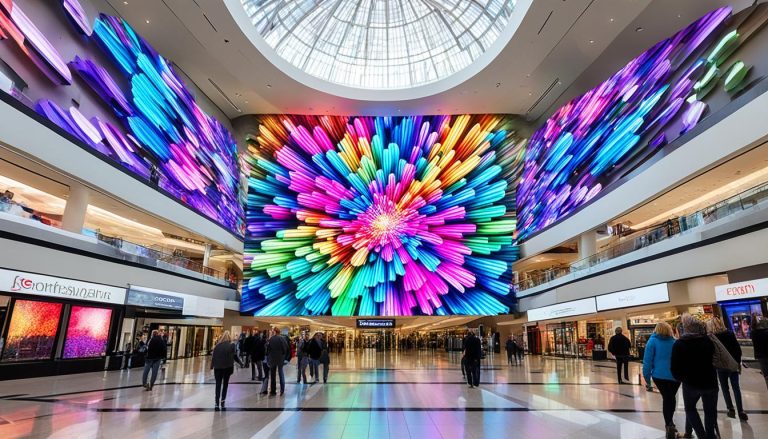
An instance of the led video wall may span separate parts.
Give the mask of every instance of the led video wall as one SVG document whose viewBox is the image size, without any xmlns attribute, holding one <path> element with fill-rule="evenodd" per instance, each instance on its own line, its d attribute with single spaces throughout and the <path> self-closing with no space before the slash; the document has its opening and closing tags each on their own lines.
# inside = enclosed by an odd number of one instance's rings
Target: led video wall
<svg viewBox="0 0 768 439">
<path fill-rule="evenodd" d="M 510 289 L 511 265 L 519 253 L 512 240 L 516 224 L 514 187 L 521 168 L 524 144 L 517 138 L 511 118 L 487 115 L 387 117 L 297 116 L 279 115 L 259 117 L 259 132 L 250 140 L 248 163 L 250 170 L 245 251 L 245 273 L 241 311 L 261 316 L 296 315 L 489 315 L 509 312 L 514 299 Z"/>
<path fill-rule="evenodd" d="M 202 110 L 192 92 L 173 68 L 170 61 L 161 56 L 127 23 L 119 18 L 102 14 L 92 22 L 79 0 L 39 1 L 0 0 L 0 47 L 0 55 L 0 84 L 12 82 L 11 94 L 78 139 L 102 157 L 117 163 L 135 176 L 155 186 L 239 236 L 244 234 L 244 210 L 239 181 L 239 172 L 236 142 L 228 131 L 219 121 Z M 87 104 L 94 95 L 101 105 L 97 110 Z M 48 78 L 42 84 L 38 77 Z"/>
<path fill-rule="evenodd" d="M 112 314 L 112 309 L 80 306 L 72 305 L 64 343 L 63 354 L 64 359 L 100 357 L 105 355 L 109 338 L 110 325 Z"/>
<path fill-rule="evenodd" d="M 52 356 L 63 305 L 58 303 L 24 300 L 16 300 L 13 307 L 11 319 L 2 353 L 2 362 L 10 362 L 50 359 Z"/>
<path fill-rule="evenodd" d="M 530 139 L 517 195 L 519 224 L 517 237 L 524 239 L 567 216 L 662 149 L 667 144 L 694 128 L 704 116 L 723 107 L 754 83 L 763 78 L 753 70 L 766 70 L 764 53 L 753 48 L 748 55 L 743 49 L 762 29 L 768 17 L 768 5 L 761 4 L 733 16 L 729 7 L 714 10 L 667 39 L 658 43 L 637 57 L 606 81 L 558 109 Z M 751 68 L 761 62 L 760 69 Z"/>
</svg>

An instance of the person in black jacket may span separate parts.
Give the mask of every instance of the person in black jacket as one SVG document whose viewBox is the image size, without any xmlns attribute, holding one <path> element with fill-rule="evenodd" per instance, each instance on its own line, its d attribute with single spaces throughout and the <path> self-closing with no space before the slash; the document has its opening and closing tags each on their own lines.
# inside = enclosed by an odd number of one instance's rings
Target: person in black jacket
<svg viewBox="0 0 768 439">
<path fill-rule="evenodd" d="M 684 405 L 686 414 L 686 420 L 694 430 L 698 438 L 716 439 L 718 386 L 716 370 L 713 365 L 713 358 L 715 351 L 714 343 L 707 337 L 706 327 L 702 321 L 692 315 L 684 314 L 681 319 L 684 334 L 673 344 L 671 359 L 671 371 L 675 379 L 682 383 Z M 696 406 L 700 398 L 702 400 L 705 420 L 703 425 Z"/>
<path fill-rule="evenodd" d="M 766 385 L 768 388 L 768 319 L 763 318 L 760 314 L 753 313 L 751 321 L 751 338 L 754 348 L 754 357 L 759 362 Z"/>
<path fill-rule="evenodd" d="M 742 397 L 740 389 L 740 372 L 718 369 L 717 373 L 724 400 L 728 411 L 727 416 L 734 419 L 738 410 L 738 416 L 741 421 L 748 421 L 748 415 L 743 411 Z M 715 317 L 707 322 L 707 331 L 717 337 L 737 363 L 741 366 L 742 351 L 734 333 L 726 328 L 720 318 Z M 729 386 L 729 381 L 734 395 L 736 410 L 734 408 L 734 402 L 731 398 Z"/>
<path fill-rule="evenodd" d="M 143 386 L 147 391 L 151 391 L 156 380 L 161 363 L 167 357 L 167 344 L 160 335 L 159 330 L 153 330 L 151 339 L 148 343 L 142 379 Z M 152 372 L 151 379 L 148 383 L 147 380 L 150 371 Z"/>
<path fill-rule="evenodd" d="M 304 345 L 305 353 L 309 358 L 310 373 L 314 378 L 314 383 L 319 383 L 319 367 L 321 355 L 322 355 L 323 347 L 320 332 L 314 334 L 313 338 Z"/>
<path fill-rule="evenodd" d="M 248 332 L 243 344 L 243 348 L 245 352 L 245 366 L 247 369 L 250 364 L 251 372 L 251 380 L 255 382 L 256 376 L 256 363 L 254 360 L 254 356 L 256 348 L 257 338 L 258 331 L 252 329 Z"/>
<path fill-rule="evenodd" d="M 482 345 L 481 340 L 472 332 L 470 330 L 464 342 L 464 353 L 466 372 L 468 384 L 470 388 L 478 387 L 480 382 L 480 364 L 482 356 Z"/>
<path fill-rule="evenodd" d="M 511 334 L 505 344 L 505 349 L 507 354 L 508 364 L 512 365 L 512 359 L 514 358 L 516 362 L 517 360 L 516 344 Z"/>
<path fill-rule="evenodd" d="M 224 331 L 213 350 L 210 368 L 214 371 L 215 383 L 215 410 L 221 409 L 225 409 L 225 401 L 230 377 L 234 371 L 234 363 L 236 362 L 243 368 L 243 364 L 237 354 L 236 347 L 231 338 L 229 331 Z"/>
<path fill-rule="evenodd" d="M 627 337 L 622 334 L 623 330 L 620 326 L 615 329 L 615 335 L 609 340 L 608 351 L 615 357 L 617 370 L 617 378 L 619 384 L 629 384 L 628 366 L 630 355 L 631 342 Z M 621 373 L 622 367 L 623 366 L 624 376 L 624 380 L 623 382 Z"/>
</svg>

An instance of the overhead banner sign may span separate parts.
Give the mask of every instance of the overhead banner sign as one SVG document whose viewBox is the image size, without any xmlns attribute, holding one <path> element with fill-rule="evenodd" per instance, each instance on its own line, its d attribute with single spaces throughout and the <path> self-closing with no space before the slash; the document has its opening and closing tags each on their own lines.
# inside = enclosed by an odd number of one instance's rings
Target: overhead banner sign
<svg viewBox="0 0 768 439">
<path fill-rule="evenodd" d="M 579 315 L 597 313 L 595 298 L 590 296 L 590 298 L 560 303 L 548 306 L 527 310 L 528 321 L 538 321 L 562 318 Z"/>
<path fill-rule="evenodd" d="M 128 292 L 126 304 L 143 307 L 157 308 L 182 311 L 184 307 L 184 298 L 148 291 L 138 290 L 131 288 Z"/>
<path fill-rule="evenodd" d="M 0 269 L 0 291 L 73 300 L 81 300 L 112 304 L 123 305 L 126 297 L 126 290 L 122 288 L 50 276 L 12 270 Z"/>
<path fill-rule="evenodd" d="M 357 328 L 377 328 L 375 329 L 384 328 L 395 328 L 395 319 L 357 319 Z"/>
<path fill-rule="evenodd" d="M 667 283 L 663 283 L 602 295 L 596 297 L 597 310 L 601 311 L 649 304 L 669 302 L 669 292 Z"/>
<path fill-rule="evenodd" d="M 748 281 L 716 286 L 715 288 L 716 298 L 717 302 L 768 296 L 768 279 L 758 279 L 756 280 Z"/>
</svg>

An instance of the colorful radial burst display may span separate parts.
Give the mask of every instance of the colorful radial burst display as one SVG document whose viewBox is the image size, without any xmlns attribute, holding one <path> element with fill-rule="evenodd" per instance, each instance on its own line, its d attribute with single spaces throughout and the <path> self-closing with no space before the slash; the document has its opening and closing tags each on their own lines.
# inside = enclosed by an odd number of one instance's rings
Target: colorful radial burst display
<svg viewBox="0 0 768 439">
<path fill-rule="evenodd" d="M 595 197 L 609 185 L 620 180 L 667 144 L 695 127 L 713 104 L 715 110 L 721 108 L 747 86 L 751 66 L 739 59 L 739 49 L 763 28 L 768 17 L 768 4 L 760 4 L 731 17 L 731 7 L 725 7 L 710 12 L 669 38 L 658 43 L 640 55 L 603 83 L 557 110 L 531 138 L 526 153 L 524 168 L 517 194 L 519 223 L 519 239 L 523 240 L 572 213 Z"/>
<path fill-rule="evenodd" d="M 72 306 L 66 335 L 62 357 L 66 359 L 96 357 L 104 356 L 106 352 L 112 313 L 112 309 L 80 306 Z"/>
<path fill-rule="evenodd" d="M 515 134 L 511 118 L 485 115 L 390 117 L 288 116 L 261 116 L 258 134 L 250 139 L 248 163 L 250 171 L 245 252 L 246 269 L 241 310 L 256 315 L 448 315 L 452 314 L 489 315 L 509 312 L 514 304 L 510 287 L 511 265 L 518 255 L 513 236 L 516 224 L 514 188 L 522 162 L 524 145 Z"/>
</svg>

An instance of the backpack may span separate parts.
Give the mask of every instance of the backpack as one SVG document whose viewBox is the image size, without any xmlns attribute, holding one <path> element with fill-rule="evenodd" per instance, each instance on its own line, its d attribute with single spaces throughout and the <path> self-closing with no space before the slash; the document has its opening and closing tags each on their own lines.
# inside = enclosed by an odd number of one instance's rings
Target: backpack
<svg viewBox="0 0 768 439">
<path fill-rule="evenodd" d="M 724 370 L 732 372 L 739 372 L 739 365 L 727 350 L 720 340 L 713 334 L 708 335 L 714 346 L 714 350 L 712 364 L 716 369 Z"/>
</svg>

